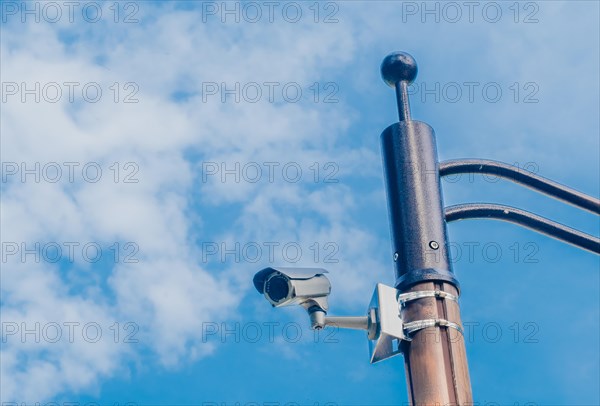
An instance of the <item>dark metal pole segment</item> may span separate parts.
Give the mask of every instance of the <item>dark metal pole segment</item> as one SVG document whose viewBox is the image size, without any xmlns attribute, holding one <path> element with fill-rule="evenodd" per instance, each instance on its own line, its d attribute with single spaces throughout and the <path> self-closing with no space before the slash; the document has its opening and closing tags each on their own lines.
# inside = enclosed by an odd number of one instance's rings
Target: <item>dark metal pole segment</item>
<svg viewBox="0 0 600 406">
<path fill-rule="evenodd" d="M 475 204 L 466 204 L 447 207 L 445 211 L 446 221 L 449 222 L 466 219 L 475 219 L 488 218 L 502 220 L 517 224 L 570 244 L 600 255 L 600 239 L 551 220 L 517 208 L 502 205 L 481 203 Z"/>
<path fill-rule="evenodd" d="M 526 186 L 532 189 L 568 203 L 596 214 L 600 214 L 600 200 L 554 181 L 521 169 L 505 163 L 491 160 L 473 159 L 460 159 L 456 160 L 450 160 L 440 163 L 440 177 L 466 173 L 481 173 L 498 176 Z"/>
<path fill-rule="evenodd" d="M 395 88 L 400 121 L 386 128 L 381 135 L 381 142 L 389 211 L 396 281 L 396 288 L 402 292 L 439 290 L 458 295 L 458 282 L 453 273 L 447 247 L 447 233 L 442 198 L 435 138 L 433 129 L 425 123 L 411 120 L 410 115 L 407 87 L 416 78 L 417 68 L 415 60 L 408 54 L 399 52 L 389 55 L 384 60 L 381 67 L 382 77 L 387 84 Z M 471 389 L 463 337 L 454 335 L 445 328 L 437 326 L 418 331 L 404 350 L 405 364 L 410 402 L 415 405 L 434 404 L 464 405 L 472 402 Z M 458 303 L 429 297 L 416 300 L 402 308 L 402 318 L 406 322 L 435 318 L 444 319 L 460 325 L 460 311 Z"/>
<path fill-rule="evenodd" d="M 382 151 L 387 189 L 396 276 L 396 287 L 401 290 L 423 281 L 442 281 L 451 283 L 458 288 L 458 283 L 452 271 L 446 247 L 447 235 L 441 193 L 436 145 L 433 129 L 425 123 L 410 119 L 407 85 L 416 77 L 417 71 L 416 63 L 409 54 L 397 53 L 387 57 L 382 64 L 382 76 L 389 85 L 395 87 L 400 121 L 386 128 L 381 136 Z"/>
<path fill-rule="evenodd" d="M 447 236 L 438 171 L 437 155 L 433 129 L 425 123 L 416 121 L 403 121 L 390 126 L 381 134 L 381 141 L 387 189 L 396 276 L 396 287 L 401 290 L 423 281 L 446 281 L 458 288 L 458 282 L 454 276 L 446 250 Z"/>
</svg>

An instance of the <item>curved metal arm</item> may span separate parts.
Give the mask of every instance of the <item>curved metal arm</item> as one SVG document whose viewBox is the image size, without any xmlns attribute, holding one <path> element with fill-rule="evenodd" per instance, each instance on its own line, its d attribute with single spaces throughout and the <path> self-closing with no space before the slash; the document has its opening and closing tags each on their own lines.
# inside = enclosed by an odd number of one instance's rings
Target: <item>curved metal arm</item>
<svg viewBox="0 0 600 406">
<path fill-rule="evenodd" d="M 600 214 L 600 200 L 558 183 L 527 171 L 520 170 L 512 165 L 501 162 L 491 160 L 473 159 L 462 159 L 458 160 L 451 160 L 440 163 L 439 173 L 441 177 L 450 175 L 466 173 L 481 173 L 495 175 L 524 185 L 532 189 L 568 203 L 596 214 Z"/>
<path fill-rule="evenodd" d="M 591 235 L 584 233 L 548 219 L 523 210 L 508 206 L 494 204 L 476 203 L 451 206 L 445 209 L 445 216 L 447 222 L 465 219 L 485 218 L 489 218 L 507 221 L 517 224 L 586 250 L 600 254 L 600 239 Z"/>
</svg>

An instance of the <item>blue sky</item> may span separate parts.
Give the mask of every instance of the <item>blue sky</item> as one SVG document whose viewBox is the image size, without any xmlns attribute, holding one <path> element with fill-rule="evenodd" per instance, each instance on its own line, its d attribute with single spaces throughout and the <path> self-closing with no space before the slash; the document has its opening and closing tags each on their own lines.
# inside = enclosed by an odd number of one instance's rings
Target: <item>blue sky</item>
<svg viewBox="0 0 600 406">
<path fill-rule="evenodd" d="M 399 49 L 414 55 L 420 72 L 411 90 L 412 117 L 429 123 L 436 131 L 440 160 L 464 157 L 497 158 L 597 196 L 600 192 L 599 6 L 597 2 L 487 2 L 461 3 L 381 1 L 315 2 L 75 2 L 72 7 L 60 2 L 3 2 L 0 34 L 2 203 L 2 265 L 1 282 L 2 338 L 0 370 L 2 402 L 44 403 L 258 405 L 389 405 L 407 402 L 402 357 L 370 366 L 366 339 L 360 332 L 342 331 L 314 335 L 301 308 L 272 309 L 250 284 L 254 272 L 268 265 L 327 267 L 332 283 L 330 314 L 363 314 L 376 283 L 394 284 L 378 135 L 397 118 L 393 92 L 379 77 L 379 65 L 386 54 Z M 513 225 L 491 221 L 465 221 L 448 225 L 454 270 L 461 283 L 461 305 L 474 399 L 482 404 L 592 405 L 600 403 L 600 268 L 599 257 Z M 504 181 L 467 176 L 443 183 L 445 205 L 479 201 L 515 205 L 598 236 L 599 218 Z"/>
</svg>

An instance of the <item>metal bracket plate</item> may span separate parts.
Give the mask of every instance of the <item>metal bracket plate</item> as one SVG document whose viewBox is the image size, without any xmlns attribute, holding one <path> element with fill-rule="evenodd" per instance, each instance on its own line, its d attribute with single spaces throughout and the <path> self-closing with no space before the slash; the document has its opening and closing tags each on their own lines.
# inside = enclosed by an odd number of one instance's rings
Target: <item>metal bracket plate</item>
<svg viewBox="0 0 600 406">
<path fill-rule="evenodd" d="M 434 319 L 418 320 L 404 323 L 401 317 L 401 309 L 407 302 L 418 299 L 428 297 L 442 298 L 448 300 L 458 301 L 458 297 L 449 293 L 438 290 L 409 292 L 401 294 L 399 290 L 382 284 L 377 284 L 369 306 L 368 315 L 372 328 L 369 332 L 370 363 L 375 363 L 402 353 L 403 343 L 411 341 L 411 335 L 422 329 L 436 326 L 456 329 L 462 334 L 461 326 L 453 322 L 443 319 Z"/>
<path fill-rule="evenodd" d="M 369 316 L 375 319 L 377 327 L 373 337 L 369 337 L 370 362 L 374 363 L 391 357 L 401 353 L 400 341 L 409 338 L 404 335 L 403 324 L 399 314 L 398 299 L 399 291 L 394 288 L 378 283 L 373 294 L 369 307 Z"/>
</svg>

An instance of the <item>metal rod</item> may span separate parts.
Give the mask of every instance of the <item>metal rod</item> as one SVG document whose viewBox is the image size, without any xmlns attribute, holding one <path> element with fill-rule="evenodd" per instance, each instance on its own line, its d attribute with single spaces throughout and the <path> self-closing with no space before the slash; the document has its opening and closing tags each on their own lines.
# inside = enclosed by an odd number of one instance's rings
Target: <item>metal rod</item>
<svg viewBox="0 0 600 406">
<path fill-rule="evenodd" d="M 399 52 L 386 56 L 381 67 L 382 77 L 387 84 L 395 88 L 400 122 L 391 125 L 381 134 L 381 141 L 391 229 L 396 286 L 402 293 L 438 290 L 458 297 L 458 282 L 453 274 L 447 248 L 447 235 L 442 198 L 435 138 L 433 129 L 425 123 L 411 120 L 410 116 L 407 86 L 416 78 L 417 70 L 416 61 L 408 54 Z M 410 403 L 414 405 L 446 404 L 459 405 L 473 404 L 463 335 L 441 326 L 432 326 L 416 332 L 404 349 L 405 368 Z M 425 297 L 407 303 L 402 308 L 402 319 L 407 323 L 431 318 L 442 319 L 461 325 L 460 310 L 457 302 L 439 297 Z"/>
<path fill-rule="evenodd" d="M 403 80 L 396 83 L 395 86 L 396 95 L 398 110 L 399 117 L 399 121 L 411 121 L 409 98 L 408 97 L 408 85 L 407 81 Z"/>
<path fill-rule="evenodd" d="M 367 316 L 348 316 L 344 317 L 340 316 L 326 316 L 324 322 L 325 326 L 337 327 L 340 328 L 362 330 L 369 330 L 369 320 Z"/>
<path fill-rule="evenodd" d="M 474 204 L 465 204 L 452 206 L 445 208 L 445 213 L 446 221 L 449 222 L 466 219 L 491 218 L 514 223 L 525 227 L 597 254 L 600 254 L 600 239 L 590 235 L 556 222 L 529 212 L 509 206 L 493 204 L 479 203 Z"/>
<path fill-rule="evenodd" d="M 498 176 L 526 186 L 532 189 L 575 206 L 600 215 L 600 200 L 554 181 L 499 161 L 476 159 L 459 159 L 445 161 L 440 164 L 439 172 L 442 177 L 458 174 L 469 173 L 482 173 Z"/>
</svg>

